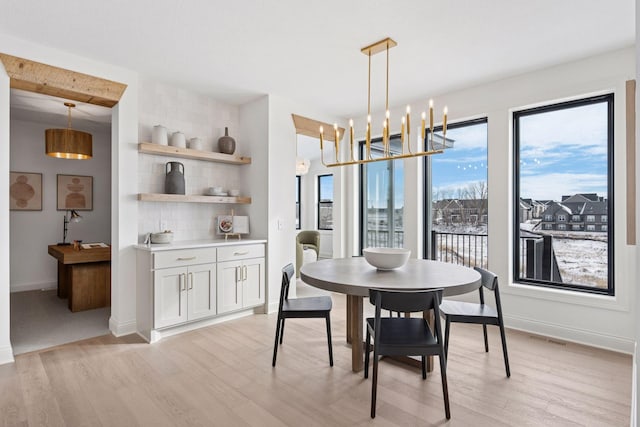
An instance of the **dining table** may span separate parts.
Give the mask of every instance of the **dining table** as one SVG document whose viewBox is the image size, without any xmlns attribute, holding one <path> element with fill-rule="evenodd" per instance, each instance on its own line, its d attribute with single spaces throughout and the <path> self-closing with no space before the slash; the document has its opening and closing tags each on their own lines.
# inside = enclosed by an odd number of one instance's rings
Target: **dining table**
<svg viewBox="0 0 640 427">
<path fill-rule="evenodd" d="M 363 334 L 363 298 L 368 297 L 370 289 L 390 289 L 406 291 L 419 290 L 442 289 L 444 297 L 458 295 L 477 290 L 481 285 L 481 275 L 471 268 L 456 264 L 424 259 L 409 259 L 405 265 L 396 269 L 388 270 L 379 270 L 371 265 L 362 257 L 326 259 L 306 264 L 301 267 L 300 274 L 302 282 L 317 288 L 346 295 L 347 327 L 346 338 L 352 349 L 352 372 L 360 372 L 364 367 L 363 359 L 364 355 Z M 432 313 L 424 313 L 425 318 L 433 325 Z"/>
</svg>

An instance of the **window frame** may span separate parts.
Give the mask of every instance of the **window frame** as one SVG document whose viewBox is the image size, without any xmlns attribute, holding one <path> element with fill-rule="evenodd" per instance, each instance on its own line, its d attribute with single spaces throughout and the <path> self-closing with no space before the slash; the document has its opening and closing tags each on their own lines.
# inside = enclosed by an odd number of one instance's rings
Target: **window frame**
<svg viewBox="0 0 640 427">
<path fill-rule="evenodd" d="M 614 129 L 615 125 L 614 106 L 615 97 L 613 92 L 600 95 L 582 97 L 573 100 L 551 103 L 536 107 L 513 111 L 512 115 L 513 177 L 513 189 L 512 202 L 520 199 L 520 133 L 519 118 L 527 116 L 602 103 L 606 103 L 607 111 L 607 217 L 613 217 L 614 213 L 615 190 L 614 183 L 614 160 L 615 152 Z M 514 209 L 512 213 L 513 259 L 512 277 L 514 284 L 520 284 L 533 285 L 540 288 L 562 289 L 579 293 L 585 293 L 615 296 L 614 267 L 615 238 L 614 227 L 612 222 L 605 229 L 607 233 L 607 289 L 602 289 L 591 286 L 552 282 L 520 277 L 520 236 L 517 203 L 514 203 Z M 562 224 L 557 224 L 559 229 Z"/>
<path fill-rule="evenodd" d="M 317 176 L 317 229 L 323 231 L 333 231 L 333 226 L 330 228 L 321 228 L 320 223 L 320 210 L 321 206 L 326 205 L 330 205 L 333 213 L 333 204 L 334 200 L 333 192 L 332 195 L 331 202 L 321 202 L 321 182 L 322 178 L 331 177 L 333 182 L 334 174 L 321 174 Z"/>
<path fill-rule="evenodd" d="M 296 175 L 296 190 L 297 188 L 296 194 L 297 192 L 296 198 L 297 196 L 296 203 L 296 213 L 298 221 L 296 228 L 296 230 L 301 230 L 302 226 L 301 197 L 301 177 L 300 175 Z"/>
</svg>

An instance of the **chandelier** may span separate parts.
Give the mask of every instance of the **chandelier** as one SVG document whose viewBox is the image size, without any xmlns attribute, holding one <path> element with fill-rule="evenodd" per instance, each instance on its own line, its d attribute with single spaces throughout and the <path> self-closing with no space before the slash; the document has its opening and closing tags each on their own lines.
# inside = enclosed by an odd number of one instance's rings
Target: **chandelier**
<svg viewBox="0 0 640 427">
<path fill-rule="evenodd" d="M 45 151 L 48 156 L 67 159 L 92 159 L 92 135 L 88 133 L 77 130 L 71 128 L 71 109 L 75 107 L 74 103 L 65 102 L 64 104 L 68 109 L 67 129 L 45 129 Z"/>
<path fill-rule="evenodd" d="M 411 148 L 411 110 L 409 105 L 406 109 L 406 115 L 401 118 L 400 135 L 401 146 L 398 153 L 392 153 L 390 139 L 391 127 L 389 105 L 389 50 L 398 44 L 390 38 L 386 38 L 361 49 L 362 53 L 368 56 L 368 102 L 367 121 L 365 139 L 365 152 L 362 159 L 355 159 L 354 154 L 354 135 L 353 120 L 349 120 L 349 139 L 350 149 L 349 160 L 340 160 L 340 140 L 342 139 L 341 130 L 335 123 L 333 127 L 333 132 L 325 136 L 324 131 L 324 126 L 319 126 L 319 134 L 321 154 L 321 160 L 324 166 L 329 167 L 363 164 L 373 162 L 432 155 L 442 153 L 444 149 L 435 149 L 433 140 L 434 120 L 434 109 L 433 100 L 429 100 L 428 106 L 429 122 L 429 148 L 425 151 L 418 146 L 414 152 Z M 371 117 L 371 56 L 382 52 L 386 52 L 386 85 L 385 108 L 385 118 L 382 124 L 382 156 L 371 157 L 371 134 L 372 130 Z M 326 164 L 324 157 L 324 142 L 326 138 L 334 142 L 335 162 Z M 447 107 L 443 107 L 442 148 L 446 146 Z M 421 115 L 421 129 L 420 142 L 425 141 L 426 123 L 427 112 L 423 111 Z"/>
</svg>

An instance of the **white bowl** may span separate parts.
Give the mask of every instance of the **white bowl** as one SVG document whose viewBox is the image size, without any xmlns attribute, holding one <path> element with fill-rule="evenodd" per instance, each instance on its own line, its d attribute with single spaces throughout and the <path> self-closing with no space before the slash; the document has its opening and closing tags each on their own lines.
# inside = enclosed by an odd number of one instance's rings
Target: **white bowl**
<svg viewBox="0 0 640 427">
<path fill-rule="evenodd" d="M 229 196 L 231 196 L 236 197 L 240 195 L 240 191 L 237 189 L 230 189 L 228 192 Z"/>
<path fill-rule="evenodd" d="M 173 239 L 173 233 L 171 232 L 161 232 L 159 233 L 151 233 L 151 243 L 156 244 L 162 244 L 171 243 Z"/>
<path fill-rule="evenodd" d="M 401 248 L 394 248 L 372 247 L 363 250 L 364 257 L 369 264 L 380 270 L 392 270 L 401 267 L 406 263 L 410 256 L 412 250 Z"/>
</svg>

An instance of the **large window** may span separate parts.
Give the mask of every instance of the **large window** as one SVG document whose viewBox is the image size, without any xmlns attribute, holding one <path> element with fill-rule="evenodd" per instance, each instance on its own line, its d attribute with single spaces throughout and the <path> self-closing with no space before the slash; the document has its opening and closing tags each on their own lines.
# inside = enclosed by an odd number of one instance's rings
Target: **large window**
<svg viewBox="0 0 640 427">
<path fill-rule="evenodd" d="M 296 177 L 296 229 L 301 229 L 301 178 L 298 174 Z"/>
<path fill-rule="evenodd" d="M 424 168 L 425 173 L 424 184 L 425 194 L 424 257 L 471 266 L 487 267 L 487 238 L 488 202 L 487 167 L 487 151 L 488 131 L 487 120 L 483 118 L 449 125 L 444 142 L 441 128 L 434 128 L 434 148 L 444 148 L 443 153 L 425 157 Z"/>
<path fill-rule="evenodd" d="M 391 160 L 364 164 L 360 166 L 361 181 L 361 249 L 368 247 L 404 247 L 404 228 L 403 224 L 404 204 L 404 165 L 403 160 Z M 382 140 L 378 138 L 371 141 L 371 156 L 374 158 L 382 156 L 383 152 Z M 400 149 L 400 140 L 399 135 L 390 136 L 390 147 L 392 153 L 398 153 Z M 361 143 L 361 158 L 364 158 L 364 143 Z"/>
<path fill-rule="evenodd" d="M 333 230 L 333 219 L 332 215 L 333 205 L 333 175 L 318 175 L 318 230 Z"/>
<path fill-rule="evenodd" d="M 513 117 L 514 135 L 514 260 L 514 280 L 530 284 L 613 295 L 613 222 L 606 223 L 603 218 L 613 218 L 613 94 L 609 94 L 515 112 Z M 521 200 L 530 200 L 544 206 L 544 210 L 527 221 L 521 221 Z M 578 217 L 587 227 L 567 227 L 566 220 Z"/>
</svg>

